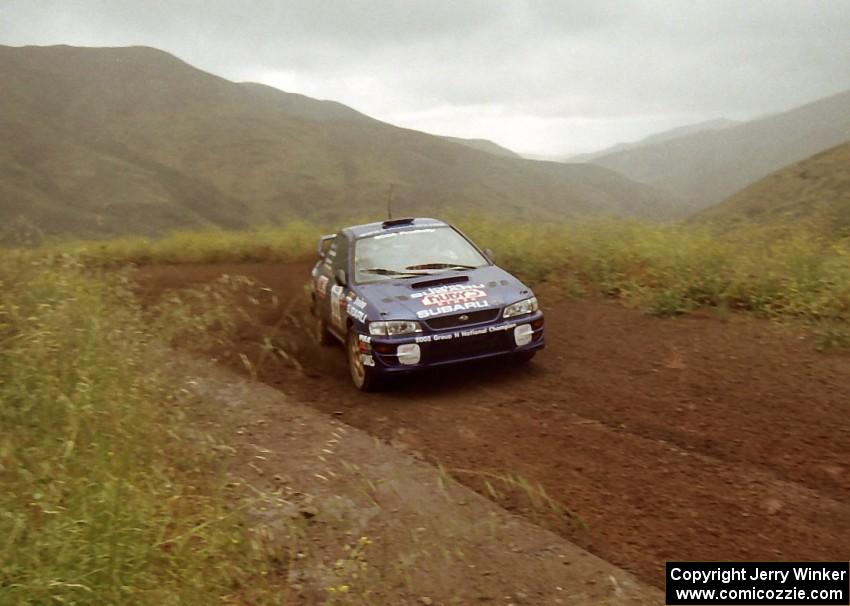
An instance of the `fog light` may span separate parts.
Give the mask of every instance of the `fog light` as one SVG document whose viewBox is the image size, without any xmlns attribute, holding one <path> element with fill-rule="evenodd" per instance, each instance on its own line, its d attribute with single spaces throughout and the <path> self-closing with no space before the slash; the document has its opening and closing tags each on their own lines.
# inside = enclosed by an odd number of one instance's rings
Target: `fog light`
<svg viewBox="0 0 850 606">
<path fill-rule="evenodd" d="M 419 363 L 421 356 L 420 348 L 418 344 L 403 344 L 398 346 L 397 351 L 398 359 L 401 364 L 407 365 L 411 365 Z"/>
<path fill-rule="evenodd" d="M 519 347 L 529 344 L 532 339 L 532 334 L 533 330 L 530 324 L 524 324 L 517 326 L 514 330 L 514 336 L 516 344 Z"/>
</svg>

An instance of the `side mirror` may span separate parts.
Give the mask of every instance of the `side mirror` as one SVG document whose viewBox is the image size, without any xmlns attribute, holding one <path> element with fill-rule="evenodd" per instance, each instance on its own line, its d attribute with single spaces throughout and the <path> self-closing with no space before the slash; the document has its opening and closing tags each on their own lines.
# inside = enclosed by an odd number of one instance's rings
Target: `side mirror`
<svg viewBox="0 0 850 606">
<path fill-rule="evenodd" d="M 324 235 L 319 238 L 317 249 L 317 254 L 320 259 L 324 259 L 326 255 L 327 249 L 329 247 L 330 243 L 335 237 L 335 235 Z"/>
<path fill-rule="evenodd" d="M 344 287 L 347 283 L 347 279 L 345 270 L 341 269 L 337 269 L 334 274 L 334 277 L 337 284 Z"/>
<path fill-rule="evenodd" d="M 491 263 L 495 263 L 495 256 L 493 252 L 490 248 L 485 248 L 483 252 L 484 252 L 484 254 Z"/>
</svg>

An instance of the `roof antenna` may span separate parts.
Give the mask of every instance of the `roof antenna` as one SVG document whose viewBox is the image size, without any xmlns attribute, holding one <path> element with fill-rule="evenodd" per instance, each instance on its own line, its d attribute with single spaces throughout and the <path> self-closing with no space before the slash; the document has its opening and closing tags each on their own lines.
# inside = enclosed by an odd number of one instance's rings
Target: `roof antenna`
<svg viewBox="0 0 850 606">
<path fill-rule="evenodd" d="M 392 220 L 392 200 L 394 187 L 394 183 L 391 183 L 388 190 L 387 203 L 387 210 L 388 220 Z"/>
</svg>

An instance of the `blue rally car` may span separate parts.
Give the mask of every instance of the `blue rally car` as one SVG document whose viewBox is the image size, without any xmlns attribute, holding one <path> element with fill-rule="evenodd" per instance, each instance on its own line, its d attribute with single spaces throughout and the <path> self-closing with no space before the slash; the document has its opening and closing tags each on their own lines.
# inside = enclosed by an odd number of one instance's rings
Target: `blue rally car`
<svg viewBox="0 0 850 606">
<path fill-rule="evenodd" d="M 544 346 L 543 315 L 531 290 L 512 275 L 495 265 L 488 255 L 454 227 L 437 219 L 409 218 L 348 227 L 333 235 L 321 237 L 318 248 L 319 259 L 312 271 L 311 295 L 318 342 L 329 345 L 335 338 L 345 344 L 352 379 L 358 390 L 375 390 L 387 376 L 440 365 L 504 355 L 527 361 Z"/>
</svg>

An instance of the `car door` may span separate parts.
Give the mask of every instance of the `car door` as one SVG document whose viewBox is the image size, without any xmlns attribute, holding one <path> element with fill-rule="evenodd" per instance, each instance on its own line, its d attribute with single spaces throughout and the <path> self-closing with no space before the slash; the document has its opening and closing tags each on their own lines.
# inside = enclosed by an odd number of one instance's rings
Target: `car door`
<svg viewBox="0 0 850 606">
<path fill-rule="evenodd" d="M 347 303 L 347 283 L 349 278 L 348 274 L 349 244 L 348 239 L 340 232 L 331 245 L 328 255 L 330 274 L 330 281 L 327 322 L 330 328 L 344 339 L 346 333 L 347 317 L 346 311 Z"/>
<path fill-rule="evenodd" d="M 322 243 L 321 258 L 314 268 L 313 273 L 313 280 L 315 313 L 327 324 L 330 322 L 330 301 L 331 289 L 334 282 L 333 274 L 334 263 L 337 253 L 337 237 L 333 237 L 328 244 Z"/>
</svg>

